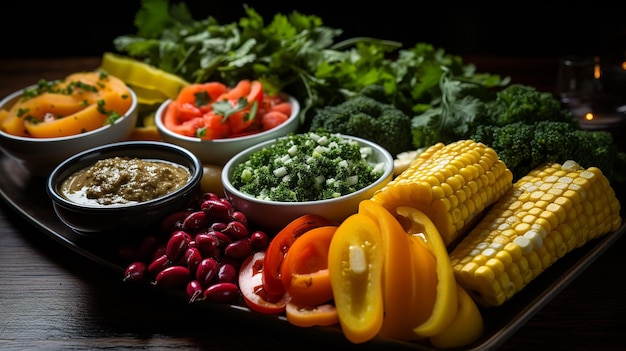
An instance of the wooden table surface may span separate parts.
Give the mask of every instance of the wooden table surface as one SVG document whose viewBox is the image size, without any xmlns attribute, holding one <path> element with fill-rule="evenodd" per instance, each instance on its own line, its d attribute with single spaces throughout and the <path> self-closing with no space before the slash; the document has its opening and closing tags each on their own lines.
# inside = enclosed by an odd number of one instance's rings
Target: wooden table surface
<svg viewBox="0 0 626 351">
<path fill-rule="evenodd" d="M 119 275 L 58 243 L 18 215 L 6 201 L 0 201 L 0 322 L 0 350 L 130 349 L 233 350 L 281 347 L 285 349 L 314 350 L 338 346 L 322 338 L 309 338 L 299 333 L 286 333 L 279 329 L 266 327 L 262 323 L 234 320 L 219 314 L 210 314 L 171 296 L 162 294 L 151 288 L 139 288 L 122 283 Z M 626 270 L 626 239 L 621 238 L 594 262 L 501 346 L 500 350 L 626 350 L 626 286 L 620 277 Z M 56 59 L 0 59 L 0 97 L 43 79 L 58 79 L 71 72 L 94 69 L 99 65 L 99 57 Z M 465 60 L 477 64 L 479 70 L 511 76 L 517 82 L 534 85 L 545 90 L 551 89 L 556 78 L 556 60 L 548 58 L 526 59 L 472 57 Z"/>
</svg>

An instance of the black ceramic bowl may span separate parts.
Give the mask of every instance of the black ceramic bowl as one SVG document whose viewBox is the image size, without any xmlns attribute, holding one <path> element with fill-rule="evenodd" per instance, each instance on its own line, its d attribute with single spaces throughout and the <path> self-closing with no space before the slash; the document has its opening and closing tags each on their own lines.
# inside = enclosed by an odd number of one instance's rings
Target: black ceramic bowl
<svg viewBox="0 0 626 351">
<path fill-rule="evenodd" d="M 47 184 L 47 192 L 52 201 L 54 210 L 60 220 L 77 233 L 90 236 L 97 236 L 134 233 L 140 232 L 144 233 L 153 227 L 158 225 L 166 215 L 187 207 L 200 196 L 201 191 L 202 165 L 199 159 L 192 153 L 186 149 L 169 143 L 147 141 L 125 141 L 92 148 L 74 155 L 57 166 L 48 177 Z M 116 157 L 127 157 L 145 160 L 164 161 L 185 167 L 189 170 L 190 176 L 186 183 L 174 191 L 154 199 L 121 204 L 109 205 L 89 204 L 71 200 L 64 195 L 62 187 L 64 181 L 78 171 L 94 165 L 97 161 Z"/>
</svg>

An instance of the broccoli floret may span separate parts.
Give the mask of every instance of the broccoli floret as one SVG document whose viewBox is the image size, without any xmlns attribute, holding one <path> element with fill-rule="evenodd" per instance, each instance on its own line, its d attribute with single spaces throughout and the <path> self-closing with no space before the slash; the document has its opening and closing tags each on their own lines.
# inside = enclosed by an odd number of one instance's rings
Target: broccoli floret
<svg viewBox="0 0 626 351">
<path fill-rule="evenodd" d="M 593 166 L 600 168 L 605 175 L 615 183 L 618 175 L 616 171 L 620 166 L 619 164 L 622 160 L 618 149 L 610 132 L 601 130 L 577 130 L 571 133 L 572 137 L 572 142 L 577 148 L 577 153 L 578 157 L 577 162 L 582 166 L 586 168 Z"/>
<path fill-rule="evenodd" d="M 501 91 L 497 92 L 495 100 L 491 101 L 486 104 L 486 112 L 475 122 L 478 124 L 490 124 L 500 126 L 516 122 L 533 123 L 539 121 L 553 121 L 570 123 L 576 127 L 578 123 L 571 112 L 563 107 L 560 102 L 552 94 L 538 90 L 532 86 L 517 84 L 513 84 L 508 86 Z"/>
<path fill-rule="evenodd" d="M 568 160 L 573 160 L 583 167 L 587 168 L 593 166 L 601 169 L 614 186 L 620 186 L 624 180 L 617 171 L 626 167 L 626 156 L 618 150 L 611 133 L 607 131 L 593 131 L 579 129 L 566 122 L 540 121 L 532 123 L 524 123 L 518 122 L 500 126 L 479 125 L 470 138 L 483 143 L 493 148 L 501 159 L 512 172 L 514 181 L 526 175 L 531 170 L 544 163 L 562 163 Z"/>
<path fill-rule="evenodd" d="M 470 138 L 475 141 L 480 142 L 491 147 L 495 150 L 499 157 L 513 173 L 514 179 L 517 179 L 526 174 L 534 167 L 533 162 L 531 145 L 534 135 L 534 127 L 531 125 L 518 122 L 500 127 L 491 125 L 479 125 L 474 133 Z"/>
<path fill-rule="evenodd" d="M 360 92 L 361 95 L 369 97 L 379 102 L 387 104 L 392 104 L 392 100 L 388 95 L 385 89 L 382 85 L 378 84 L 374 84 L 364 87 Z"/>
<path fill-rule="evenodd" d="M 411 118 L 393 105 L 380 102 L 373 98 L 363 95 L 356 95 L 339 104 L 318 109 L 312 119 L 308 130 L 314 132 L 320 130 L 332 133 L 338 133 L 354 136 L 373 141 L 381 146 L 394 156 L 402 152 L 412 149 Z"/>
<path fill-rule="evenodd" d="M 562 163 L 573 156 L 581 153 L 577 150 L 576 138 L 572 137 L 572 133 L 576 130 L 570 123 L 564 122 L 538 121 L 532 124 L 534 131 L 534 136 L 531 143 L 532 165 L 534 167 L 546 162 L 553 162 Z"/>
</svg>

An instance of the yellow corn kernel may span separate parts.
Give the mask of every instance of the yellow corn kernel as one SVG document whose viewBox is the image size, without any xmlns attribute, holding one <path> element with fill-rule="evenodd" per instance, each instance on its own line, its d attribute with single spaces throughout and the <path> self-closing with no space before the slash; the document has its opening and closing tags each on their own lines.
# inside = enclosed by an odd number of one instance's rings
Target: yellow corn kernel
<svg viewBox="0 0 626 351">
<path fill-rule="evenodd" d="M 571 160 L 561 164 L 547 164 L 532 171 L 515 183 L 511 189 L 491 207 L 482 219 L 450 253 L 450 258 L 457 281 L 482 306 L 498 306 L 508 300 L 560 258 L 577 247 L 619 228 L 622 222 L 620 215 L 621 206 L 607 179 L 597 167 L 584 169 Z"/>
<path fill-rule="evenodd" d="M 394 214 L 395 208 L 401 206 L 410 206 L 423 212 L 433 221 L 447 246 L 462 236 L 472 227 L 479 215 L 512 188 L 512 173 L 498 157 L 493 149 L 472 140 L 462 140 L 445 145 L 440 142 L 428 148 L 413 161 L 410 166 L 373 196 L 372 200 L 380 204 Z"/>
</svg>

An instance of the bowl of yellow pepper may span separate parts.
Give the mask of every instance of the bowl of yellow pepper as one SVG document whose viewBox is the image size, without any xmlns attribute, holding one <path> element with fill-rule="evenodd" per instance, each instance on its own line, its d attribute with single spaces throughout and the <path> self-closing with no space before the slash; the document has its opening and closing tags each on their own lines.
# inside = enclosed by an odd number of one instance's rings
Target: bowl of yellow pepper
<svg viewBox="0 0 626 351">
<path fill-rule="evenodd" d="M 135 93 L 121 80 L 102 71 L 72 73 L 63 79 L 52 81 L 41 81 L 9 95 L 0 101 L 0 148 L 5 154 L 19 162 L 34 176 L 45 177 L 60 163 L 76 153 L 94 147 L 128 139 L 136 123 L 137 117 L 137 101 Z"/>
</svg>

